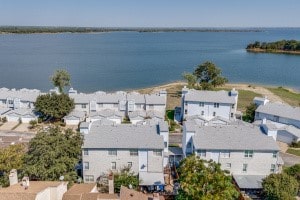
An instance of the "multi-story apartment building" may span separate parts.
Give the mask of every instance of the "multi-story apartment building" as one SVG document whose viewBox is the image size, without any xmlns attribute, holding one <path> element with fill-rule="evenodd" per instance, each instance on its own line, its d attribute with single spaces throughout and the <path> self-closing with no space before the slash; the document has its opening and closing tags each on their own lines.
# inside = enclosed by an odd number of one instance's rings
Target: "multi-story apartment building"
<svg viewBox="0 0 300 200">
<path fill-rule="evenodd" d="M 250 125 L 229 125 L 225 126 L 194 126 L 194 129 L 188 129 L 184 130 L 184 139 L 183 143 L 185 156 L 194 153 L 202 159 L 208 160 L 212 160 L 217 163 L 220 163 L 223 170 L 228 170 L 235 178 L 238 183 L 241 182 L 249 181 L 249 188 L 252 182 L 249 180 L 257 179 L 254 181 L 259 181 L 263 178 L 271 173 L 277 173 L 281 171 L 281 166 L 283 165 L 283 161 L 279 156 L 279 149 L 276 143 L 272 138 L 262 133 L 258 127 Z"/>
<path fill-rule="evenodd" d="M 168 154 L 168 127 L 166 123 L 162 122 L 156 125 L 130 125 L 126 124 L 114 125 L 103 125 L 100 120 L 91 123 L 84 135 L 84 143 L 82 149 L 83 175 L 85 182 L 95 182 L 98 177 L 102 175 L 117 171 L 125 167 L 130 167 L 132 171 L 139 175 L 141 181 L 141 185 L 155 185 L 155 183 L 159 183 L 164 184 L 163 174 L 163 170 L 168 161 L 167 152 Z"/>
<path fill-rule="evenodd" d="M 275 140 L 287 143 L 295 142 L 300 141 L 300 107 L 294 107 L 286 104 L 278 103 L 272 103 L 265 99 L 265 101 L 260 101 L 263 103 L 256 103 L 259 105 L 255 112 L 255 124 L 260 125 L 264 130 L 267 135 L 272 136 Z M 257 102 L 257 100 L 254 99 L 254 102 Z"/>
<path fill-rule="evenodd" d="M 191 116 L 198 115 L 206 120 L 210 120 L 215 117 L 221 117 L 225 119 L 230 120 L 235 119 L 236 112 L 237 108 L 238 96 L 238 92 L 234 89 L 229 92 L 227 91 L 208 91 L 189 89 L 185 87 L 182 89 L 181 108 L 181 119 L 183 120 Z"/>
</svg>

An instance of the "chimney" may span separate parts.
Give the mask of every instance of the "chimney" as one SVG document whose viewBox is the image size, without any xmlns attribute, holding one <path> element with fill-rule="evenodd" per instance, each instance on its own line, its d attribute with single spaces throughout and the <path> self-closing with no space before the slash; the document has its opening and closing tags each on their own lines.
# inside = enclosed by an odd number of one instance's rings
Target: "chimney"
<svg viewBox="0 0 300 200">
<path fill-rule="evenodd" d="M 18 183 L 17 170 L 16 169 L 12 169 L 10 172 L 9 176 L 9 180 L 10 186 L 14 185 Z"/>
<path fill-rule="evenodd" d="M 108 184 L 109 190 L 109 194 L 114 194 L 114 177 L 112 173 L 111 173 L 108 178 Z"/>
<path fill-rule="evenodd" d="M 25 176 L 26 177 L 23 177 L 22 181 L 22 185 L 26 191 L 29 187 L 29 177 Z"/>
</svg>

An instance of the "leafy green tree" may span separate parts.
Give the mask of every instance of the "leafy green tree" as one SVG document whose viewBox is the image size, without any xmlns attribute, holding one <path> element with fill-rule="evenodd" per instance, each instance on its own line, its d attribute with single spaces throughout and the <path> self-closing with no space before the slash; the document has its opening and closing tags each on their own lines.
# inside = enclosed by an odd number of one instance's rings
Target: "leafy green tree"
<svg viewBox="0 0 300 200">
<path fill-rule="evenodd" d="M 202 89 L 205 90 L 209 90 L 215 88 L 215 87 L 223 85 L 228 82 L 228 79 L 224 78 L 226 77 L 221 76 L 221 69 L 214 64 L 214 63 L 207 61 L 200 65 L 195 69 L 194 74 L 197 78 L 198 81 L 199 79 L 199 84 L 200 84 Z"/>
<path fill-rule="evenodd" d="M 227 176 L 224 171 L 221 170 L 220 165 L 212 161 L 205 161 L 194 155 L 192 155 L 181 161 L 179 169 L 178 168 L 180 187 L 179 194 L 176 199 L 185 200 L 199 200 L 214 199 L 218 200 L 225 199 L 236 199 L 239 195 L 239 193 L 232 182 L 231 176 Z"/>
<path fill-rule="evenodd" d="M 47 131 L 43 131 L 38 132 L 36 136 L 30 141 L 27 155 L 25 157 L 25 161 L 26 165 L 24 171 L 31 179 L 36 180 L 46 181 L 47 180 L 51 181 L 58 180 L 60 176 L 64 176 L 66 180 L 72 181 L 76 180 L 75 166 L 78 162 L 81 156 L 81 146 L 83 141 L 80 133 L 72 131 L 71 129 L 63 130 L 56 126 L 54 127 L 51 126 Z"/>
<path fill-rule="evenodd" d="M 0 172 L 4 173 L 3 174 L 3 176 L 0 176 L 0 186 L 1 184 L 4 188 L 5 187 L 9 185 L 8 176 L 11 169 L 15 169 L 19 170 L 23 168 L 24 163 L 23 161 L 25 154 L 26 149 L 24 144 L 14 144 L 16 145 L 11 145 L 5 148 L 1 149 L 0 150 Z"/>
<path fill-rule="evenodd" d="M 42 114 L 44 118 L 46 118 L 50 117 L 56 119 L 61 119 L 68 114 L 74 109 L 74 100 L 69 97 L 69 96 L 65 94 L 61 94 L 51 93 L 52 94 L 47 94 L 38 96 L 36 101 L 35 103 L 35 107 L 36 111 L 41 113 Z"/>
<path fill-rule="evenodd" d="M 255 117 L 255 110 L 257 109 L 257 105 L 253 103 L 250 104 L 250 105 L 246 107 L 246 111 L 244 117 L 243 115 L 243 120 L 247 122 L 252 123 L 254 121 Z"/>
<path fill-rule="evenodd" d="M 120 193 L 120 189 L 122 185 L 127 187 L 130 185 L 131 185 L 133 189 L 137 189 L 139 185 L 139 180 L 138 176 L 131 171 L 130 168 L 126 167 L 122 169 L 121 168 L 120 172 L 114 174 L 114 187 L 115 193 Z"/>
<path fill-rule="evenodd" d="M 284 172 L 289 175 L 293 177 L 298 181 L 299 187 L 300 187 L 300 164 L 296 164 L 292 166 L 284 169 Z M 299 189 L 300 191 L 300 188 Z"/>
<path fill-rule="evenodd" d="M 183 79 L 187 81 L 188 85 L 188 88 L 194 88 L 194 87 L 197 82 L 197 78 L 194 74 L 190 73 L 186 73 L 186 72 L 182 74 Z"/>
<path fill-rule="evenodd" d="M 298 190 L 298 183 L 295 179 L 294 177 L 288 175 L 288 174 L 283 173 L 281 174 L 271 174 L 263 180 L 262 184 L 263 190 L 263 192 L 267 200 L 293 200 L 297 194 Z"/>
<path fill-rule="evenodd" d="M 56 71 L 52 77 L 50 78 L 52 82 L 55 87 L 58 87 L 60 93 L 62 93 L 64 88 L 65 87 L 70 85 L 70 74 L 65 70 L 56 70 Z"/>
</svg>

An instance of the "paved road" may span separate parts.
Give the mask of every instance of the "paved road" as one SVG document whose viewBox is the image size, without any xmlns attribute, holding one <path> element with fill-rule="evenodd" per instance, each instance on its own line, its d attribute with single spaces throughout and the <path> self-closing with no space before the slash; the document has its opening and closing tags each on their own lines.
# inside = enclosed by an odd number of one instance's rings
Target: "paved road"
<svg viewBox="0 0 300 200">
<path fill-rule="evenodd" d="M 170 133 L 169 136 L 169 144 L 180 144 L 181 146 L 182 142 L 182 133 Z"/>
<path fill-rule="evenodd" d="M 287 166 L 291 166 L 297 164 L 299 164 L 300 162 L 300 157 L 298 156 L 293 155 L 280 152 L 280 155 L 284 162 L 284 165 Z"/>
</svg>

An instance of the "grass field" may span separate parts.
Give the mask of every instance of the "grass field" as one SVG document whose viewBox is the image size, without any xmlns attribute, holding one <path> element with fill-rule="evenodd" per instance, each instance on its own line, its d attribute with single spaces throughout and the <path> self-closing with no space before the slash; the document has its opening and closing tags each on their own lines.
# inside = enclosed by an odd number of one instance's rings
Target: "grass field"
<svg viewBox="0 0 300 200">
<path fill-rule="evenodd" d="M 293 148 L 289 148 L 286 152 L 290 154 L 297 155 L 295 156 L 300 156 L 300 148 L 297 149 Z"/>
<path fill-rule="evenodd" d="M 266 88 L 269 90 L 273 93 L 278 96 L 282 99 L 289 104 L 293 106 L 300 106 L 300 93 L 296 93 L 282 87 L 277 87 L 279 88 Z"/>
</svg>

